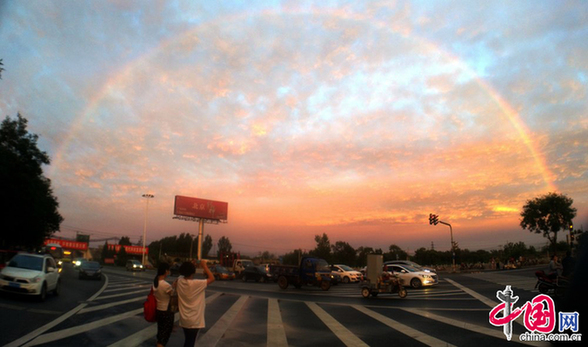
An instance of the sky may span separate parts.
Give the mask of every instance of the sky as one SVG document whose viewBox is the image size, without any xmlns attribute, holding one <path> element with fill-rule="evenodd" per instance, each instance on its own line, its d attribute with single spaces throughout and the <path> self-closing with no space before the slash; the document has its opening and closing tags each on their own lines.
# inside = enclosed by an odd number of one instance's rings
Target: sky
<svg viewBox="0 0 588 347">
<path fill-rule="evenodd" d="M 228 222 L 203 226 L 215 245 L 222 236 L 228 237 L 235 251 L 252 256 L 264 251 L 279 255 L 297 249 L 310 250 L 316 246 L 315 235 L 327 234 L 332 245 L 341 240 L 351 245 L 387 249 L 394 243 L 410 253 L 421 247 L 447 250 L 451 247 L 449 227 L 428 225 L 430 212 L 452 226 L 452 235 L 461 248 L 492 250 L 512 241 L 542 247 L 548 240 L 519 227 L 521 209 L 528 200 L 554 191 L 574 199 L 575 227 L 588 227 L 588 1 L 577 1 L 43 1 L 0 1 L 0 58 L 5 66 L 0 83 L 0 116 L 15 118 L 19 113 L 28 120 L 29 132 L 39 135 L 38 146 L 50 156 L 51 164 L 44 167 L 64 218 L 58 237 L 75 237 L 76 233 L 89 234 L 92 240 L 125 236 L 138 243 L 145 230 L 147 243 L 182 233 L 198 234 L 198 223 L 172 218 L 175 195 L 228 202 Z"/>
</svg>

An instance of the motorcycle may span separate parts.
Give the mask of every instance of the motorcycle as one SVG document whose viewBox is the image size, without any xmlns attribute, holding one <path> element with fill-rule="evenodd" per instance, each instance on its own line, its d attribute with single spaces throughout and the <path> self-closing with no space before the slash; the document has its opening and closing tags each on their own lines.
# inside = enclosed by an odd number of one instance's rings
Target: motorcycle
<svg viewBox="0 0 588 347">
<path fill-rule="evenodd" d="M 540 293 L 545 294 L 553 293 L 557 296 L 560 297 L 564 296 L 566 292 L 569 287 L 570 283 L 569 279 L 561 276 L 552 276 L 548 275 L 542 270 L 536 272 L 537 282 L 535 287 Z"/>
</svg>

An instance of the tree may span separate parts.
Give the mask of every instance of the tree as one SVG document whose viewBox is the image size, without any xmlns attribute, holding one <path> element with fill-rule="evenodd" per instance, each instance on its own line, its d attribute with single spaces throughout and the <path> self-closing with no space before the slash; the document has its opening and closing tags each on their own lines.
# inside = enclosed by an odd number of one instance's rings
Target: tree
<svg viewBox="0 0 588 347">
<path fill-rule="evenodd" d="M 117 252 L 116 265 L 119 266 L 125 266 L 128 259 L 128 253 L 127 253 L 124 245 L 123 244 L 120 248 L 118 254 Z"/>
<path fill-rule="evenodd" d="M 213 241 L 211 236 L 210 235 L 206 235 L 202 244 L 202 257 L 204 258 L 208 256 L 208 254 L 212 248 L 213 244 Z"/>
<path fill-rule="evenodd" d="M 389 252 L 385 254 L 384 255 L 384 261 L 400 260 L 404 260 L 408 259 L 408 254 L 398 246 L 394 244 L 389 246 Z"/>
<path fill-rule="evenodd" d="M 357 250 L 357 260 L 356 262 L 357 266 L 362 267 L 367 265 L 367 255 L 370 254 L 374 253 L 374 249 L 372 247 L 368 247 L 360 246 Z"/>
<path fill-rule="evenodd" d="M 3 66 L 2 59 L 0 59 L 0 78 L 1 80 L 2 71 L 6 70 L 1 66 Z"/>
<path fill-rule="evenodd" d="M 218 250 L 219 254 L 222 253 L 227 253 L 231 252 L 232 248 L 232 246 L 228 238 L 229 237 L 222 236 L 219 240 L 217 246 L 218 244 Z"/>
<path fill-rule="evenodd" d="M 128 246 L 132 245 L 132 244 L 129 237 L 127 236 L 123 236 L 119 241 L 118 245 L 123 245 Z"/>
<path fill-rule="evenodd" d="M 311 255 L 315 257 L 326 259 L 325 260 L 330 263 L 331 259 L 331 251 L 330 242 L 328 236 L 324 232 L 322 236 L 318 235 L 315 235 L 315 240 L 317 244 L 316 248 L 310 252 L 310 256 Z"/>
<path fill-rule="evenodd" d="M 349 243 L 342 241 L 336 241 L 335 245 L 331 246 L 332 250 L 332 258 L 334 264 L 344 264 L 350 266 L 355 266 L 356 264 L 357 255 L 356 251 Z"/>
<path fill-rule="evenodd" d="M 522 218 L 520 224 L 523 229 L 527 229 L 531 232 L 540 233 L 549 240 L 552 246 L 553 254 L 556 254 L 557 234 L 560 230 L 566 230 L 576 215 L 577 210 L 572 207 L 573 200 L 565 195 L 554 193 L 547 194 L 530 200 L 523 206 L 523 210 L 520 214 Z"/>
<path fill-rule="evenodd" d="M 20 247 L 33 248 L 41 246 L 44 240 L 59 230 L 63 218 L 58 212 L 58 203 L 57 198 L 53 196 L 50 180 L 43 175 L 42 165 L 50 165 L 50 159 L 46 152 L 41 151 L 37 146 L 38 136 L 27 131 L 27 120 L 18 114 L 15 121 L 8 117 L 3 121 L 0 127 L 0 189 L 4 203 L 0 211 L 2 222 L 3 235 L 1 247 L 6 248 L 13 248 Z"/>
</svg>

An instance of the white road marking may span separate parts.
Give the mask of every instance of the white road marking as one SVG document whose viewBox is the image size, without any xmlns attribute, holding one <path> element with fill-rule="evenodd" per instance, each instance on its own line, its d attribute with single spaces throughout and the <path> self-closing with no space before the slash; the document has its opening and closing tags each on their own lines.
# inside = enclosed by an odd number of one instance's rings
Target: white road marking
<svg viewBox="0 0 588 347">
<path fill-rule="evenodd" d="M 267 347 L 283 347 L 288 346 L 287 338 L 285 332 L 281 316 L 279 305 L 277 299 L 268 299 L 268 307 L 267 330 Z"/>
<path fill-rule="evenodd" d="M 126 304 L 132 302 L 141 301 L 145 301 L 147 297 L 137 297 L 131 299 L 120 301 L 110 303 L 106 304 L 88 307 L 83 309 L 78 312 L 78 314 L 82 314 L 96 311 L 106 309 L 120 305 Z"/>
<path fill-rule="evenodd" d="M 55 341 L 89 331 L 128 318 L 143 313 L 143 307 L 120 315 L 112 316 L 89 323 L 45 334 L 40 336 L 23 346 L 24 347 L 34 346 Z"/>
<path fill-rule="evenodd" d="M 363 347 L 369 347 L 369 346 L 330 315 L 325 311 L 317 304 L 313 302 L 306 302 L 306 304 L 313 312 L 346 346 Z"/>
<path fill-rule="evenodd" d="M 394 329 L 411 338 L 429 346 L 455 346 L 453 345 L 417 330 L 392 319 L 374 311 L 362 306 L 356 305 L 352 305 L 355 309 L 373 318 Z"/>
<path fill-rule="evenodd" d="M 245 303 L 249 297 L 247 296 L 241 296 L 231 307 L 206 333 L 198 337 L 196 344 L 199 346 L 208 346 L 212 347 L 216 346 L 231 324 L 234 319 L 242 308 Z"/>
<path fill-rule="evenodd" d="M 27 342 L 36 338 L 43 333 L 64 321 L 78 312 L 84 308 L 87 304 L 87 302 L 93 301 L 96 297 L 100 295 L 104 289 L 108 286 L 108 275 L 104 274 L 105 278 L 105 282 L 101 289 L 88 299 L 88 301 L 79 305 L 65 314 L 43 326 L 20 338 L 4 346 L 5 347 L 13 347 L 20 346 Z"/>
</svg>

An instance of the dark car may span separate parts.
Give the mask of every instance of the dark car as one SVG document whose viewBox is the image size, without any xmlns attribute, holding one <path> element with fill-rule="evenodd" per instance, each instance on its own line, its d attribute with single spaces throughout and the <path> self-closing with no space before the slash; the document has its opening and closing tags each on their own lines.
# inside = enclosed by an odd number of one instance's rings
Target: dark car
<svg viewBox="0 0 588 347">
<path fill-rule="evenodd" d="M 249 280 L 254 280 L 260 282 L 266 282 L 271 280 L 271 274 L 267 272 L 265 267 L 263 266 L 249 266 L 243 270 L 242 276 L 242 280 L 245 282 Z"/>
<path fill-rule="evenodd" d="M 96 279 L 101 280 L 102 276 L 102 272 L 101 271 L 102 267 L 98 262 L 92 261 L 83 261 L 79 267 L 79 279 L 89 278 L 90 279 Z"/>
</svg>

